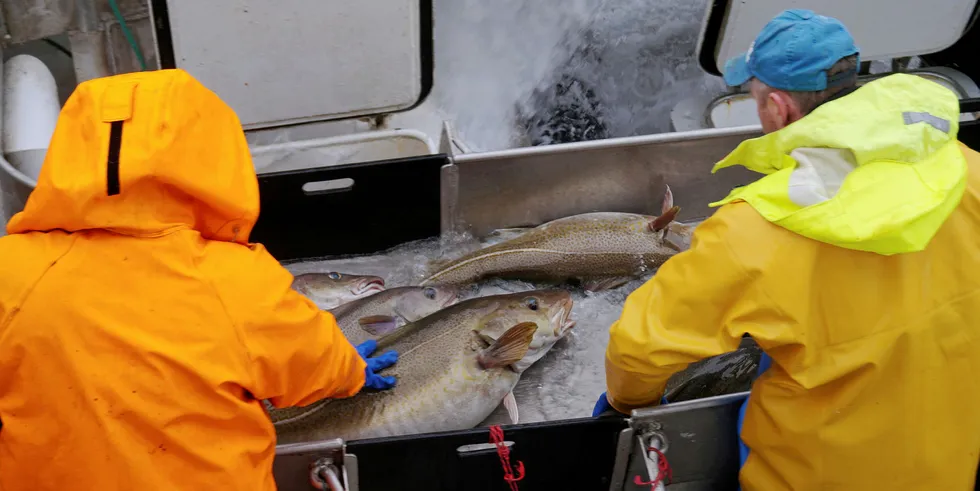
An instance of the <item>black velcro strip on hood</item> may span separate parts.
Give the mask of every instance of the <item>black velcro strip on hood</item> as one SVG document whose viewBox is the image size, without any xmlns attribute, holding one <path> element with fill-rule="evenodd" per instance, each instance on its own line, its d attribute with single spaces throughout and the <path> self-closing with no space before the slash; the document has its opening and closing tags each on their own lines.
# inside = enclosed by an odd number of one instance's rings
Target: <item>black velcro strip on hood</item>
<svg viewBox="0 0 980 491">
<path fill-rule="evenodd" d="M 123 121 L 113 121 L 111 125 L 107 163 L 107 195 L 112 196 L 120 194 L 120 187 L 119 166 Z"/>
</svg>

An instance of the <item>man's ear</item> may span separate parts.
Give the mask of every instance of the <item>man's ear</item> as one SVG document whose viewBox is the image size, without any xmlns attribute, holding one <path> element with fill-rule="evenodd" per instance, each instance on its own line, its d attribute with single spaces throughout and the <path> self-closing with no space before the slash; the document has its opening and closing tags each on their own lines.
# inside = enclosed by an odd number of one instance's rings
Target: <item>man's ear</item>
<svg viewBox="0 0 980 491">
<path fill-rule="evenodd" d="M 777 90 L 772 90 L 767 96 L 766 105 L 766 109 L 772 121 L 776 122 L 780 129 L 801 118 L 799 108 L 795 101 L 790 95 L 785 92 Z"/>
</svg>

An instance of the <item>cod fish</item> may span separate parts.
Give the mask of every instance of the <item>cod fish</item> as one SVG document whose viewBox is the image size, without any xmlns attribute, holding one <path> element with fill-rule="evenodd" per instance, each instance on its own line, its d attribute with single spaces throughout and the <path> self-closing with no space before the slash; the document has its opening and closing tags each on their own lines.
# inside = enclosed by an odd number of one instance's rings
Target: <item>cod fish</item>
<svg viewBox="0 0 980 491">
<path fill-rule="evenodd" d="M 444 286 L 422 287 L 407 286 L 389 289 L 339 306 L 330 310 L 347 339 L 353 344 L 357 345 L 367 340 L 381 337 L 410 322 L 416 321 L 456 303 L 458 296 L 455 288 Z"/>
<path fill-rule="evenodd" d="M 383 279 L 376 276 L 361 276 L 335 272 L 315 273 L 302 274 L 295 277 L 292 285 L 293 289 L 307 297 L 317 305 L 320 309 L 329 310 L 349 302 L 380 292 L 385 289 Z"/>
<path fill-rule="evenodd" d="M 656 217 L 636 214 L 600 212 L 572 216 L 552 221 L 537 227 L 520 236 L 483 249 L 456 259 L 442 266 L 420 284 L 425 285 L 447 284 L 460 285 L 491 277 L 532 281 L 555 281 L 578 280 L 588 290 L 601 290 L 617 287 L 651 269 L 658 267 L 682 248 L 667 238 L 668 228 L 680 209 L 673 205 L 673 197 L 668 186 L 663 202 L 661 215 Z"/>
<path fill-rule="evenodd" d="M 379 340 L 379 350 L 396 349 L 400 354 L 398 363 L 382 373 L 397 376 L 397 386 L 387 391 L 365 390 L 351 398 L 319 401 L 307 407 L 306 413 L 274 422 L 279 444 L 337 438 L 348 440 L 474 428 L 503 401 L 514 423 L 518 420 L 517 405 L 512 392 L 525 368 L 547 353 L 575 324 L 569 318 L 572 307 L 570 293 L 560 290 L 547 290 L 476 298 L 464 301 L 401 328 Z"/>
</svg>

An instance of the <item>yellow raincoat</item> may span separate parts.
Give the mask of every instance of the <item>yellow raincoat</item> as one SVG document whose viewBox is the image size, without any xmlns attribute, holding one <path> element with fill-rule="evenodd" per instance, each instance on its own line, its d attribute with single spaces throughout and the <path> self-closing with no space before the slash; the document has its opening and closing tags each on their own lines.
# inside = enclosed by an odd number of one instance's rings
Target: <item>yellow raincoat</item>
<svg viewBox="0 0 980 491">
<path fill-rule="evenodd" d="M 657 404 L 669 376 L 697 360 L 736 349 L 743 334 L 750 334 L 772 359 L 772 366 L 753 384 L 741 437 L 752 451 L 739 476 L 744 490 L 972 490 L 980 448 L 980 165 L 980 155 L 956 142 L 959 112 L 956 96 L 938 85 L 912 75 L 895 75 L 868 84 L 849 95 L 828 103 L 780 131 L 744 143 L 717 167 L 739 164 L 767 175 L 757 182 L 732 192 L 719 210 L 696 229 L 691 249 L 675 256 L 628 299 L 618 322 L 612 328 L 606 363 L 610 404 L 621 411 Z"/>
<path fill-rule="evenodd" d="M 321 398 L 351 396 L 363 386 L 365 364 L 329 316 L 290 288 L 292 278 L 262 246 L 246 242 L 259 212 L 258 185 L 242 129 L 234 111 L 182 70 L 168 70 L 110 77 L 80 84 L 63 109 L 37 185 L 24 210 L 10 221 L 0 242 L 0 490 L 78 489 L 97 490 L 136 490 L 275 489 L 271 472 L 276 434 L 260 400 L 269 399 L 277 406 L 307 404 Z"/>
</svg>

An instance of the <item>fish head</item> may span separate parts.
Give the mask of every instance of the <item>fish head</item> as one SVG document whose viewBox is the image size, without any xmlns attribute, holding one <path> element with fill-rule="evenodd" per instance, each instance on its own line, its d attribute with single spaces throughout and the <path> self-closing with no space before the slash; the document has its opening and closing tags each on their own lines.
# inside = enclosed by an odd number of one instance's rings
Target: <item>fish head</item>
<svg viewBox="0 0 980 491">
<path fill-rule="evenodd" d="M 311 299 L 322 309 L 330 309 L 348 302 L 374 294 L 384 290 L 384 281 L 381 277 L 348 274 L 337 272 L 311 273 L 296 276 L 292 285 L 295 290 Z"/>
<path fill-rule="evenodd" d="M 695 223 L 689 223 L 671 222 L 667 228 L 667 233 L 664 238 L 664 242 L 681 250 L 685 250 L 690 248 L 694 230 L 699 222 Z"/>
<path fill-rule="evenodd" d="M 458 290 L 454 287 L 446 285 L 438 286 L 412 287 L 398 288 L 400 294 L 396 300 L 394 311 L 408 322 L 413 322 L 455 304 L 458 300 Z"/>
<path fill-rule="evenodd" d="M 498 296 L 495 309 L 484 316 L 476 330 L 480 337 L 488 344 L 492 344 L 502 337 L 511 327 L 522 323 L 531 322 L 537 325 L 526 354 L 517 362 L 510 366 L 514 371 L 522 372 L 546 354 L 558 340 L 564 337 L 575 324 L 570 318 L 573 302 L 568 291 L 556 289 L 551 290 L 539 290 Z"/>
</svg>

